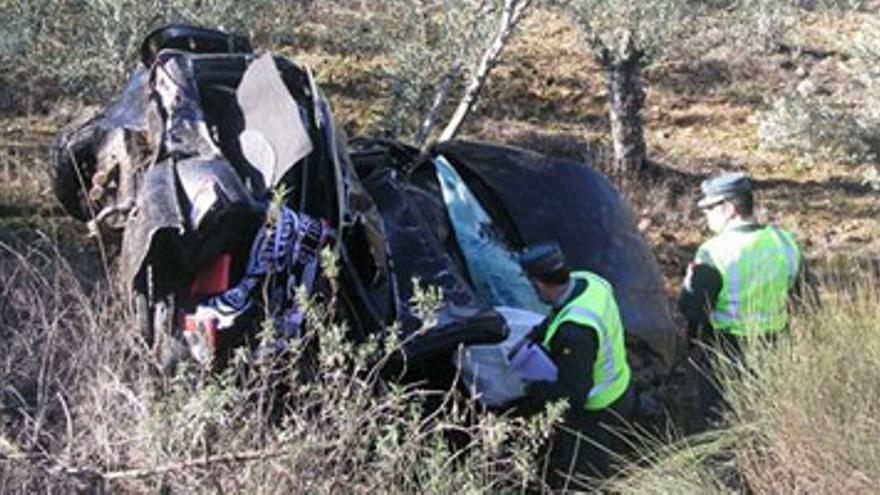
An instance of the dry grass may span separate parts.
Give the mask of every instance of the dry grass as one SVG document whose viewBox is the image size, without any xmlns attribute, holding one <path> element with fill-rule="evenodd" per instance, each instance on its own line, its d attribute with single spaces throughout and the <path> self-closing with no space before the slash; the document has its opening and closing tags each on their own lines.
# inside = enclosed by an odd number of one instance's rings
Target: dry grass
<svg viewBox="0 0 880 495">
<path fill-rule="evenodd" d="M 48 119 L 42 116 L 32 116 L 4 119 L 0 132 L 0 210 L 13 207 L 17 210 L 35 209 L 40 206 L 48 207 L 54 204 L 47 167 L 50 141 L 58 128 L 53 119 Z"/>
<path fill-rule="evenodd" d="M 291 424 L 269 429 L 261 413 L 247 406 L 258 392 L 253 384 L 232 386 L 230 395 L 190 374 L 190 382 L 168 383 L 165 398 L 156 397 L 152 359 L 131 332 L 131 317 L 125 304 L 108 288 L 97 253 L 82 241 L 81 232 L 46 216 L 54 203 L 46 186 L 46 145 L 56 129 L 55 118 L 36 116 L 4 119 L 0 162 L 0 284 L 0 378 L 5 408 L 0 417 L 0 492 L 71 491 L 103 485 L 111 491 L 153 491 L 166 486 L 183 492 L 230 490 L 236 492 L 367 491 L 393 479 L 399 491 L 429 486 L 440 491 L 483 486 L 491 469 L 444 478 L 443 446 L 417 445 L 400 435 L 414 425 L 385 415 L 390 451 L 352 463 L 342 458 L 360 446 L 346 422 L 382 427 L 381 422 L 338 408 L 326 423 L 301 420 L 308 406 L 324 401 L 318 395 L 294 408 Z M 801 53 L 755 54 L 712 41 L 715 33 L 705 32 L 673 49 L 671 57 L 648 70 L 645 119 L 650 157 L 670 171 L 662 182 L 626 189 L 642 228 L 664 270 L 670 295 L 676 291 L 685 265 L 704 235 L 693 205 L 698 175 L 733 169 L 749 171 L 760 180 L 758 196 L 764 218 L 782 223 L 797 234 L 812 258 L 876 257 L 880 206 L 875 195 L 854 183 L 860 168 L 826 161 L 806 166 L 788 152 L 758 150 L 755 125 L 768 100 L 799 80 L 798 69 L 811 70 L 813 62 Z M 631 491 L 709 493 L 728 489 L 719 465 L 732 465 L 756 492 L 866 491 L 880 483 L 878 449 L 862 439 L 877 439 L 877 362 L 876 291 L 868 284 L 858 291 L 830 290 L 834 303 L 797 321 L 798 332 L 782 353 L 766 360 L 767 373 L 737 389 L 739 420 L 731 430 L 701 439 L 688 439 L 683 449 L 656 446 L 658 466 L 631 479 Z M 587 158 L 601 168 L 608 154 L 605 82 L 568 19 L 541 10 L 528 18 L 499 63 L 462 135 L 526 146 L 548 154 Z M 293 37 L 305 44 L 285 53 L 314 67 L 338 119 L 350 135 L 376 132 L 389 101 L 374 80 L 386 58 L 380 53 L 357 55 L 324 49 L 314 39 Z M 830 75 L 865 13 L 854 13 L 841 20 L 815 13 L 801 27 L 795 42 L 806 48 L 833 53 L 823 70 Z M 369 480 L 350 470 L 371 470 L 376 459 L 386 464 Z M 408 478 L 412 466 L 425 467 Z M 332 396 L 342 406 L 348 398 Z"/>
<path fill-rule="evenodd" d="M 838 280 L 826 296 L 825 305 L 800 312 L 792 323 L 792 331 L 774 347 L 754 346 L 747 355 L 748 370 L 729 364 L 721 366 L 725 395 L 733 407 L 727 416 L 728 427 L 701 437 L 683 440 L 677 445 L 646 453 L 647 468 L 633 467 L 624 491 L 634 493 L 705 493 L 733 490 L 759 494 L 794 493 L 874 493 L 880 481 L 880 452 L 876 440 L 880 435 L 880 385 L 876 371 L 880 365 L 880 312 L 876 303 L 880 287 L 873 277 L 852 278 L 848 275 L 842 280 Z"/>
<path fill-rule="evenodd" d="M 343 339 L 347 329 L 333 318 L 332 307 L 306 302 L 309 333 L 285 355 L 241 350 L 226 371 L 208 372 L 188 366 L 173 376 L 162 376 L 157 362 L 134 331 L 134 319 L 119 292 L 108 288 L 101 273 L 78 273 L 46 237 L 23 248 L 0 242 L 0 493 L 107 491 L 115 493 L 137 493 L 166 490 L 173 492 L 321 493 L 430 492 L 518 490 L 535 477 L 532 454 L 549 427 L 549 419 L 515 420 L 488 415 L 475 416 L 470 404 L 454 391 L 429 392 L 414 386 L 399 386 L 379 379 L 377 364 L 388 351 L 375 341 L 355 347 Z M 317 355 L 307 351 L 318 334 L 320 338 Z M 261 338 L 271 337 L 270 327 Z"/>
</svg>

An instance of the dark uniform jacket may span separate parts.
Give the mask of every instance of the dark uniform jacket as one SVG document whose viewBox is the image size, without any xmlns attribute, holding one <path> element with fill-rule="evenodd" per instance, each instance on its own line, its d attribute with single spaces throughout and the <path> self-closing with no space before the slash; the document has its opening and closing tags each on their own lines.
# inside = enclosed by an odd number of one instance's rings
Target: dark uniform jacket
<svg viewBox="0 0 880 495">
<path fill-rule="evenodd" d="M 583 411 L 587 396 L 593 385 L 593 367 L 598 351 L 598 337 L 595 330 L 567 321 L 560 326 L 550 343 L 550 354 L 558 369 L 558 377 L 556 382 L 536 382 L 529 386 L 529 396 L 541 403 L 566 398 L 570 404 L 570 411 Z M 575 279 L 572 293 L 555 307 L 553 311 L 533 333 L 530 338 L 538 343 L 543 342 L 549 326 L 560 310 L 564 308 L 568 303 L 586 290 L 587 281 Z"/>
</svg>

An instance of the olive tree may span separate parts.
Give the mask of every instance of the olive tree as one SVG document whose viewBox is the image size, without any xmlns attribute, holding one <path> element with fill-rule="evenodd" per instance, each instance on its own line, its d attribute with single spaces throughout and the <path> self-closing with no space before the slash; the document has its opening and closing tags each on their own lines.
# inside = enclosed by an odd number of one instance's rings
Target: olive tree
<svg viewBox="0 0 880 495">
<path fill-rule="evenodd" d="M 820 160 L 832 161 L 841 164 L 875 164 L 880 153 L 880 62 L 880 14 L 864 15 L 859 29 L 841 53 L 823 53 L 816 55 L 822 59 L 833 57 L 838 60 L 833 66 L 834 76 L 835 84 L 829 84 L 827 75 L 820 71 L 805 72 L 797 85 L 793 85 L 773 100 L 759 121 L 757 136 L 762 148 L 786 152 L 807 164 Z M 874 184 L 878 184 L 876 168 L 868 178 Z M 850 10 L 834 9 L 829 14 L 846 13 Z"/>
<path fill-rule="evenodd" d="M 185 22 L 250 35 L 262 48 L 272 48 L 302 17 L 303 7 L 299 0 L 256 0 L 245 2 L 230 0 L 3 0 L 0 4 L 0 17 L 7 21 L 0 26 L 0 81 L 5 82 L 8 90 L 51 99 L 65 96 L 99 100 L 116 90 L 137 61 L 138 48 L 143 38 L 150 30 L 171 22 Z"/>
<path fill-rule="evenodd" d="M 419 146 L 424 146 L 436 128 L 443 125 L 435 140 L 448 140 L 455 136 L 475 104 L 480 91 L 519 23 L 538 0 L 385 0 L 372 5 L 369 0 L 353 8 L 350 2 L 336 1 L 332 8 L 337 21 L 333 32 L 345 38 L 343 42 L 351 53 L 375 52 L 388 59 L 382 70 L 383 92 L 387 99 L 381 131 L 394 136 L 407 138 Z M 351 17 L 352 10 L 360 15 Z"/>
<path fill-rule="evenodd" d="M 873 148 L 872 158 L 876 159 L 880 152 L 880 14 L 875 14 L 865 22 L 855 41 L 852 51 L 858 63 L 857 79 L 864 89 L 866 104 L 861 106 L 861 128 L 871 130 L 867 132 L 866 140 Z"/>
<path fill-rule="evenodd" d="M 609 116 L 613 146 L 613 174 L 627 176 L 645 171 L 647 155 L 642 116 L 645 100 L 643 72 L 648 65 L 664 57 L 668 48 L 678 37 L 711 24 L 738 31 L 742 40 L 757 46 L 777 43 L 791 25 L 787 12 L 792 4 L 783 0 L 560 0 L 556 3 L 572 16 L 595 61 L 604 69 L 610 97 Z"/>
</svg>

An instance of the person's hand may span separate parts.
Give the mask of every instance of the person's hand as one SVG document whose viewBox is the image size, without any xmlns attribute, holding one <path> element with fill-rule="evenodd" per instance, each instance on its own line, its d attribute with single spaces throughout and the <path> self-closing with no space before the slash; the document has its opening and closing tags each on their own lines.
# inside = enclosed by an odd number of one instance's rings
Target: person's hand
<svg viewBox="0 0 880 495">
<path fill-rule="evenodd" d="M 541 324 L 536 325 L 526 334 L 526 338 L 534 342 L 539 343 L 539 335 L 541 335 L 547 323 L 546 319 L 540 323 Z"/>
</svg>

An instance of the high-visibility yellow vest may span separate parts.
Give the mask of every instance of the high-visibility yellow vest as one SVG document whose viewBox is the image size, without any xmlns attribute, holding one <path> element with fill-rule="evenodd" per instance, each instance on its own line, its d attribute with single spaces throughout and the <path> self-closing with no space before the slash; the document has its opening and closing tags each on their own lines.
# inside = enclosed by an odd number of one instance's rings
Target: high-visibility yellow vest
<svg viewBox="0 0 880 495">
<path fill-rule="evenodd" d="M 751 231 L 728 230 L 704 243 L 698 251 L 697 258 L 708 261 L 721 273 L 722 286 L 710 319 L 713 328 L 736 336 L 759 335 L 779 331 L 786 327 L 788 319 L 787 302 L 789 292 L 795 283 L 801 260 L 800 250 L 791 233 L 774 226 L 768 226 Z"/>
<path fill-rule="evenodd" d="M 572 278 L 587 281 L 587 288 L 560 310 L 548 327 L 542 345 L 549 351 L 551 342 L 562 323 L 571 322 L 594 330 L 598 338 L 598 349 L 592 372 L 593 384 L 584 403 L 585 409 L 591 411 L 606 408 L 625 393 L 631 381 L 631 371 L 627 361 L 623 327 L 611 285 L 606 280 L 595 274 L 588 272 L 573 272 Z"/>
</svg>

